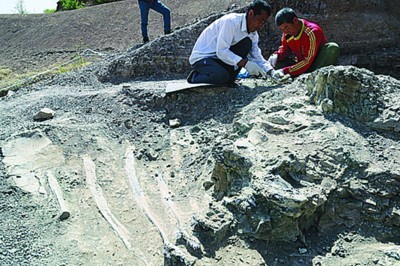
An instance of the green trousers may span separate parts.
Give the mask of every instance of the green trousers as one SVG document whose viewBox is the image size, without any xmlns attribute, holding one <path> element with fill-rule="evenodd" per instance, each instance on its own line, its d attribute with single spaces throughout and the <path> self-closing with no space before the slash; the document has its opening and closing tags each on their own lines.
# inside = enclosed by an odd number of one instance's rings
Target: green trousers
<svg viewBox="0 0 400 266">
<path fill-rule="evenodd" d="M 331 43 L 326 43 L 320 50 L 317 55 L 312 64 L 306 72 L 307 73 L 311 72 L 322 67 L 332 65 L 336 65 L 339 57 L 340 55 L 340 50 L 338 44 L 337 44 L 333 42 L 329 42 Z M 275 67 L 275 69 L 279 69 L 296 64 L 297 62 L 290 58 L 287 59 L 282 61 L 278 61 Z"/>
</svg>

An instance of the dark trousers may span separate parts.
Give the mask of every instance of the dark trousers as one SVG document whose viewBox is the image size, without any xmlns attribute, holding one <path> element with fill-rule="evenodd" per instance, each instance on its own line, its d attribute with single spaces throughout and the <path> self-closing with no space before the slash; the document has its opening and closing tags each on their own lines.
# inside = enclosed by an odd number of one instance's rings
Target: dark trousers
<svg viewBox="0 0 400 266">
<path fill-rule="evenodd" d="M 163 15 L 164 27 L 164 32 L 167 32 L 171 30 L 171 24 L 170 9 L 158 0 L 154 1 L 155 2 L 150 1 L 146 1 L 138 0 L 139 4 L 141 19 L 141 27 L 142 35 L 143 39 L 148 39 L 148 30 L 147 32 L 148 20 L 149 10 L 152 9 L 157 12 Z"/>
<path fill-rule="evenodd" d="M 223 62 L 222 60 L 214 58 L 204 58 L 194 63 L 192 66 L 193 71 L 189 74 L 188 81 L 190 83 L 208 83 L 221 84 L 232 83 L 236 78 L 241 68 L 236 66 L 236 68 Z M 250 51 L 252 46 L 252 42 L 250 38 L 246 37 L 236 44 L 230 47 L 231 51 L 242 58 L 246 58 Z"/>
</svg>

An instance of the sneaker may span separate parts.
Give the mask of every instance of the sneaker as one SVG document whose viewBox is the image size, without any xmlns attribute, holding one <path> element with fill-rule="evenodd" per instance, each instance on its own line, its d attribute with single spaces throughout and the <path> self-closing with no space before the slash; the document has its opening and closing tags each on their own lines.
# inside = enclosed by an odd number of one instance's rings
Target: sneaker
<svg viewBox="0 0 400 266">
<path fill-rule="evenodd" d="M 164 33 L 165 35 L 170 34 L 174 31 L 172 30 L 166 30 L 168 31 L 164 31 Z"/>
<path fill-rule="evenodd" d="M 143 37 L 143 43 L 148 43 L 149 42 L 149 38 L 147 37 Z"/>
</svg>

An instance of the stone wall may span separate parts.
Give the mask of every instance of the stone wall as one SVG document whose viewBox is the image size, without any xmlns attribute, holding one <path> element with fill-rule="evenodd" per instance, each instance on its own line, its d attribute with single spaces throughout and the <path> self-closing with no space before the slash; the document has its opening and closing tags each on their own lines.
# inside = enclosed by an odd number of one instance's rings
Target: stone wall
<svg viewBox="0 0 400 266">
<path fill-rule="evenodd" d="M 340 64 L 349 64 L 370 69 L 379 73 L 390 74 L 397 78 L 400 67 L 398 63 L 400 56 L 400 49 L 398 45 L 400 38 L 400 8 L 394 0 L 367 0 L 349 1 L 345 0 L 337 1 L 330 0 L 312 1 L 284 1 L 270 1 L 273 7 L 273 13 L 285 6 L 289 6 L 295 9 L 301 17 L 317 22 L 322 26 L 329 41 L 335 41 L 340 45 L 342 56 L 340 60 Z M 203 19 L 193 24 L 175 31 L 172 35 L 163 36 L 137 49 L 133 49 L 112 61 L 103 71 L 97 71 L 102 80 L 115 80 L 155 77 L 160 78 L 166 78 L 170 75 L 186 76 L 190 69 L 188 59 L 192 48 L 198 36 L 205 27 L 226 13 L 220 13 Z M 278 47 L 281 33 L 279 29 L 275 26 L 272 17 L 260 33 L 260 46 L 265 56 L 267 56 Z M 233 10 L 241 13 L 245 8 Z"/>
</svg>

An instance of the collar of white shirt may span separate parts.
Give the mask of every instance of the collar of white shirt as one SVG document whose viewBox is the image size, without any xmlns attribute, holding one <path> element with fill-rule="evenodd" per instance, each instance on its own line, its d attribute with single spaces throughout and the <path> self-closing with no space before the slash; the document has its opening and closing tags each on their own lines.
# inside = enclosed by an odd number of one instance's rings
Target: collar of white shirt
<svg viewBox="0 0 400 266">
<path fill-rule="evenodd" d="M 248 33 L 247 28 L 246 13 L 244 13 L 242 17 L 241 27 L 241 31 Z"/>
</svg>

